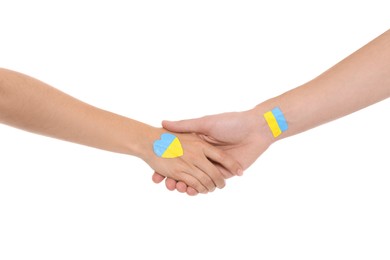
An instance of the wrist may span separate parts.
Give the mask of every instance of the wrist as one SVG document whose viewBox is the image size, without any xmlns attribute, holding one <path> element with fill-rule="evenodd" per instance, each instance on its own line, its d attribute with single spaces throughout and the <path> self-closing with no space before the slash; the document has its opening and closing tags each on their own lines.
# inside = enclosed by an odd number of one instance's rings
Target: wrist
<svg viewBox="0 0 390 260">
<path fill-rule="evenodd" d="M 162 129 L 157 128 L 141 123 L 135 130 L 129 131 L 129 135 L 126 142 L 127 150 L 127 154 L 134 156 L 146 161 L 153 156 L 153 151 L 152 147 L 154 141 L 158 139 L 162 132 Z"/>
</svg>

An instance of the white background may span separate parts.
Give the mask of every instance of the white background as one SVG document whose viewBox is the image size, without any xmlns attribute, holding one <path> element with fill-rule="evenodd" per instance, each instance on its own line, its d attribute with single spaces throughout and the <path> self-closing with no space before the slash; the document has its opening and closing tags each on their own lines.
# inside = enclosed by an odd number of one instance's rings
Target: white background
<svg viewBox="0 0 390 260">
<path fill-rule="evenodd" d="M 228 179 L 226 188 L 207 195 L 192 197 L 166 190 L 164 185 L 154 185 L 151 180 L 152 170 L 140 159 L 112 153 L 27 133 L 4 125 L 0 125 L 0 259 L 223 259 L 390 259 L 390 168 L 389 163 L 390 101 L 386 100 L 351 115 L 280 142 L 271 147 L 241 178 Z M 265 100 L 310 80 L 388 29 L 390 24 L 388 1 L 80 1 L 6 1 L 0 0 L 0 66 L 26 73 L 93 105 L 157 126 L 162 119 L 182 119 L 223 112 L 246 110 Z"/>
</svg>

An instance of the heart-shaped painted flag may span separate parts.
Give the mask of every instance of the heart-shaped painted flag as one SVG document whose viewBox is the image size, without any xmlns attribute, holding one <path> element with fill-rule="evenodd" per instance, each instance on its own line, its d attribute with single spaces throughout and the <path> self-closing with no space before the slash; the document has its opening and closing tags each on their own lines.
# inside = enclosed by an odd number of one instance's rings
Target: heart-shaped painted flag
<svg viewBox="0 0 390 260">
<path fill-rule="evenodd" d="M 156 155 L 163 158 L 174 158 L 179 157 L 183 155 L 183 149 L 181 144 L 179 140 L 175 135 L 168 133 L 163 133 L 160 140 L 156 140 L 153 144 L 153 148 Z"/>
</svg>

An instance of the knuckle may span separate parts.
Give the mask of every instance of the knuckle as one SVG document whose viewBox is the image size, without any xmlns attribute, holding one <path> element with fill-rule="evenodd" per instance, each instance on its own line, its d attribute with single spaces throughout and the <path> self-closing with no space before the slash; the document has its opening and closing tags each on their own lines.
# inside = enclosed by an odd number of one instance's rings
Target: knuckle
<svg viewBox="0 0 390 260">
<path fill-rule="evenodd" d="M 188 177 L 190 176 L 185 176 L 185 179 L 184 177 L 183 182 L 187 184 L 188 186 L 193 188 L 200 193 L 207 193 L 208 189 L 205 187 L 198 181 L 194 178 Z"/>
<path fill-rule="evenodd" d="M 215 185 L 211 179 L 209 179 L 211 178 L 205 175 L 204 174 L 201 178 L 201 182 L 207 187 L 209 191 L 213 191 L 215 189 Z"/>
<path fill-rule="evenodd" d="M 178 180 L 180 177 L 180 175 L 178 171 L 173 171 L 171 174 L 171 176 L 169 178 L 176 180 Z"/>
<path fill-rule="evenodd" d="M 223 188 L 225 185 L 225 181 L 221 172 L 216 168 L 214 168 L 211 172 L 212 176 L 211 177 L 214 182 L 218 188 Z"/>
<path fill-rule="evenodd" d="M 222 152 L 224 151 L 218 150 L 216 152 L 216 156 L 218 160 L 222 162 L 227 160 L 228 159 L 226 153 Z"/>
</svg>

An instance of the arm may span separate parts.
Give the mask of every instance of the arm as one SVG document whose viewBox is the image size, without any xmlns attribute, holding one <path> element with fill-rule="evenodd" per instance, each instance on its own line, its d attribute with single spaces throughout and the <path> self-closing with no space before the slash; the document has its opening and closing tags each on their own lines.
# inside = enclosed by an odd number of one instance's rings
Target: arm
<svg viewBox="0 0 390 260">
<path fill-rule="evenodd" d="M 161 134 L 167 131 L 94 107 L 78 100 L 36 79 L 10 70 L 0 69 L 0 122 L 23 130 L 105 150 L 139 157 L 149 164 L 153 169 L 172 179 L 179 180 L 193 187 L 198 191 L 204 193 L 212 190 L 216 187 L 224 187 L 224 181 L 218 170 L 209 160 L 221 163 L 235 172 L 239 170 L 239 165 L 224 153 L 208 144 L 192 134 L 177 134 L 184 151 L 184 155 L 178 158 L 166 159 L 159 157 L 153 152 L 153 143 L 160 138 Z"/>
<path fill-rule="evenodd" d="M 168 130 L 180 132 L 197 132 L 206 140 L 225 150 L 241 163 L 244 169 L 248 168 L 270 145 L 277 141 L 300 133 L 320 125 L 342 117 L 385 99 L 390 96 L 390 30 L 389 30 L 366 45 L 316 78 L 277 97 L 269 99 L 250 110 L 239 113 L 228 113 L 189 120 L 174 122 L 163 121 L 163 126 Z M 263 115 L 278 106 L 283 113 L 289 128 L 275 138 L 272 133 Z M 195 193 L 192 189 L 188 191 L 186 185 L 167 179 L 166 184 L 169 189 L 175 189 Z M 156 182 L 161 182 L 164 178 L 155 173 L 152 179 Z M 225 173 L 225 177 L 230 177 L 229 173 Z"/>
</svg>

